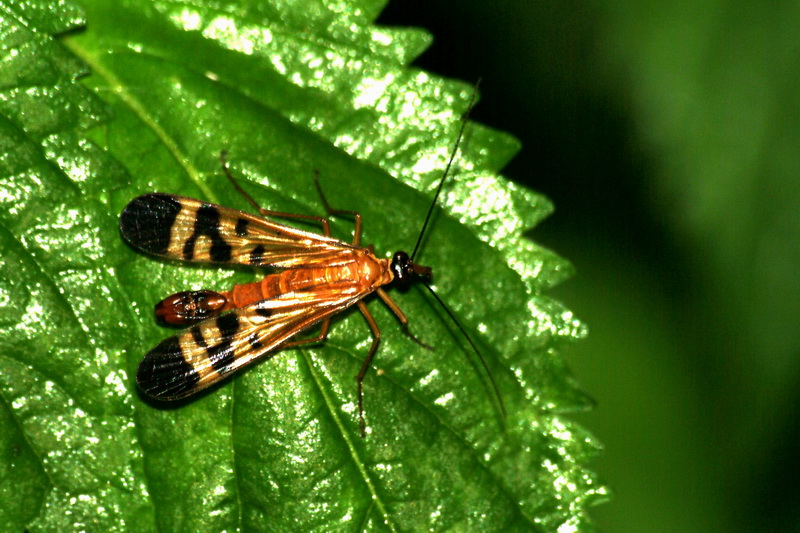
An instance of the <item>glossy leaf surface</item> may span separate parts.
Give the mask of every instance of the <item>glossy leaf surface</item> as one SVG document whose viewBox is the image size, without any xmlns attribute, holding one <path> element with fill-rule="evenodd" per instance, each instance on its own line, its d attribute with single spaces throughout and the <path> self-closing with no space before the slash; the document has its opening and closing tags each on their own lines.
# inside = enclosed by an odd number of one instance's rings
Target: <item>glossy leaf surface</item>
<svg viewBox="0 0 800 533">
<path fill-rule="evenodd" d="M 569 264 L 520 236 L 552 210 L 548 201 L 495 175 L 518 148 L 514 138 L 473 123 L 418 260 L 434 267 L 436 289 L 482 348 L 509 414 L 504 420 L 481 365 L 441 308 L 421 289 L 391 293 L 410 319 L 413 333 L 436 348 L 428 352 L 403 335 L 394 317 L 378 300 L 368 302 L 383 333 L 381 347 L 364 385 L 368 438 L 359 438 L 355 379 L 371 338 L 361 315 L 347 312 L 336 320 L 325 344 L 287 351 L 176 407 L 153 405 L 140 397 L 132 377 L 143 354 L 171 332 L 155 326 L 151 306 L 169 293 L 195 288 L 223 289 L 258 276 L 246 270 L 179 264 L 146 257 L 125 246 L 118 235 L 118 213 L 131 198 L 149 191 L 172 192 L 246 210 L 248 206 L 220 173 L 219 152 L 227 149 L 233 173 L 262 207 L 285 212 L 323 214 L 311 177 L 316 169 L 331 205 L 363 213 L 364 237 L 383 256 L 413 246 L 449 153 L 471 90 L 469 84 L 447 81 L 407 66 L 431 40 L 419 30 L 373 26 L 381 2 L 109 2 L 94 0 L 75 6 L 33 2 L 2 4 L 4 48 L 0 183 L 0 323 L 1 525 L 17 529 L 122 531 L 473 530 L 487 531 L 589 529 L 586 507 L 604 499 L 606 491 L 585 467 L 599 446 L 561 414 L 590 404 L 571 379 L 556 349 L 585 332 L 581 322 L 541 292 L 569 275 Z M 336 219 L 333 233 L 349 240 L 351 221 Z M 56 40 L 49 38 L 85 24 L 87 29 Z"/>
</svg>

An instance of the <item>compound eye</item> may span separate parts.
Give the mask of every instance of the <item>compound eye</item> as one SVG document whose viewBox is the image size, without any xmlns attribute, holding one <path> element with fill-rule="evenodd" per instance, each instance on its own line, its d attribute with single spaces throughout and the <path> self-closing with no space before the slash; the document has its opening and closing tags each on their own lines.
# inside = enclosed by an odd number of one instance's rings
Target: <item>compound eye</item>
<svg viewBox="0 0 800 533">
<path fill-rule="evenodd" d="M 408 254 L 402 251 L 398 251 L 394 255 L 392 260 L 391 267 L 397 281 L 401 284 L 405 285 L 413 278 L 413 269 Z"/>
</svg>

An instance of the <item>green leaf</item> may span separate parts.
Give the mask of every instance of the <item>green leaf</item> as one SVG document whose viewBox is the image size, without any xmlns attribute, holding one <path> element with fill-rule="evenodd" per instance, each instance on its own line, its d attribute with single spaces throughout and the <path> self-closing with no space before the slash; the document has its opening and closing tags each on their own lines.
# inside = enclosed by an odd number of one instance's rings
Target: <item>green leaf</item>
<svg viewBox="0 0 800 533">
<path fill-rule="evenodd" d="M 133 375 L 143 354 L 170 333 L 154 325 L 151 305 L 172 292 L 200 287 L 225 289 L 259 275 L 245 270 L 177 264 L 143 256 L 121 243 L 117 214 L 135 195 L 154 190 L 192 196 L 242 209 L 249 207 L 220 174 L 219 152 L 226 148 L 233 171 L 250 194 L 268 210 L 322 215 L 312 178 L 316 169 L 331 205 L 363 213 L 365 242 L 374 244 L 379 256 L 413 246 L 453 142 L 472 87 L 443 79 L 407 66 L 431 41 L 421 30 L 372 26 L 382 2 L 161 2 L 84 1 L 86 30 L 55 40 L 46 36 L 76 29 L 85 17 L 73 5 L 44 2 L 0 3 L 4 59 L 1 129 L 0 238 L 2 269 L 0 280 L 0 488 L 2 529 L 123 531 L 318 530 L 589 530 L 587 507 L 605 499 L 607 491 L 586 467 L 599 445 L 562 413 L 589 406 L 555 350 L 585 333 L 583 325 L 567 310 L 541 292 L 569 275 L 570 264 L 520 236 L 552 210 L 548 201 L 495 175 L 519 147 L 513 137 L 471 123 L 454 175 L 446 186 L 419 258 L 436 269 L 436 289 L 482 349 L 509 414 L 504 420 L 484 369 L 445 312 L 421 289 L 391 295 L 410 318 L 413 333 L 436 348 L 428 352 L 403 335 L 394 316 L 378 301 L 367 302 L 383 332 L 380 349 L 364 382 L 368 437 L 359 438 L 355 378 L 372 339 L 357 311 L 338 317 L 325 344 L 282 352 L 200 397 L 171 408 L 150 405 L 138 394 Z M 349 240 L 351 221 L 336 219 L 333 233 Z"/>
</svg>

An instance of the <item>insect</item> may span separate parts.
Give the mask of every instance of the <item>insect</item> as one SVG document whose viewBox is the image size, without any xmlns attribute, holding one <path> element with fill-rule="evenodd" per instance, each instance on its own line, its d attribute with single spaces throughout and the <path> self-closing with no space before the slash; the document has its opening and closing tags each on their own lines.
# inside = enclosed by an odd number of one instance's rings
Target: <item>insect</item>
<svg viewBox="0 0 800 533">
<path fill-rule="evenodd" d="M 224 151 L 221 156 L 223 171 L 233 185 L 258 212 L 260 216 L 172 194 L 150 193 L 137 197 L 126 206 L 120 216 L 120 234 L 132 247 L 153 255 L 184 261 L 280 268 L 259 281 L 234 286 L 226 293 L 207 290 L 181 292 L 170 296 L 155 305 L 156 319 L 163 324 L 189 327 L 168 338 L 147 353 L 138 368 L 136 377 L 139 388 L 148 396 L 158 400 L 177 400 L 197 393 L 253 362 L 270 357 L 278 350 L 326 340 L 332 316 L 356 305 L 372 331 L 373 341 L 356 379 L 360 430 L 364 437 L 363 380 L 380 341 L 381 331 L 362 299 L 374 292 L 397 317 L 407 335 L 423 346 L 408 330 L 408 318 L 382 288 L 392 283 L 403 286 L 421 280 L 454 321 L 455 317 L 426 282 L 432 279 L 432 270 L 413 261 L 437 199 L 455 157 L 467 122 L 465 118 L 412 255 L 398 250 L 391 259 L 376 257 L 371 246 L 361 247 L 361 214 L 329 207 L 315 174 L 315 183 L 328 215 L 352 215 L 355 227 L 352 244 L 331 237 L 328 218 L 272 211 L 261 208 L 238 184 L 228 169 Z M 271 221 L 265 217 L 307 220 L 320 222 L 324 235 L 305 231 Z M 320 333 L 315 338 L 296 340 L 296 335 L 320 323 Z M 498 399 L 496 384 L 489 374 Z M 467 112 L 473 106 L 474 91 Z M 475 346 L 457 322 L 471 345 Z"/>
</svg>

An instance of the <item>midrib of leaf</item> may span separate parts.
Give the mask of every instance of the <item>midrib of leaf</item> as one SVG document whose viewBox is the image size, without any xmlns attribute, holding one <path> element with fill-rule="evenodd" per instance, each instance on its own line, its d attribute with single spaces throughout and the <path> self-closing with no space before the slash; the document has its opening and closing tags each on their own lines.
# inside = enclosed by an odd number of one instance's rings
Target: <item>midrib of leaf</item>
<svg viewBox="0 0 800 533">
<path fill-rule="evenodd" d="M 305 349 L 298 350 L 302 355 L 317 388 L 324 401 L 329 413 L 334 420 L 342 438 L 346 443 L 352 459 L 362 477 L 363 480 L 372 495 L 372 502 L 376 505 L 384 519 L 384 523 L 389 526 L 392 531 L 396 531 L 396 527 L 387 510 L 384 503 L 367 471 L 363 460 L 358 453 L 340 417 L 337 412 L 337 408 L 335 403 L 326 391 L 318 374 L 318 370 L 308 356 Z"/>
<path fill-rule="evenodd" d="M 384 372 L 383 378 L 389 381 L 399 390 L 414 401 L 420 408 L 435 418 L 440 426 L 446 428 L 452 437 L 461 443 L 464 449 L 468 450 L 482 470 L 494 480 L 496 484 L 510 500 L 514 502 L 517 512 L 531 523 L 535 523 L 534 519 L 527 514 L 503 481 L 496 473 L 489 468 L 479 455 L 480 451 L 474 443 L 470 442 L 449 423 L 416 396 L 412 391 L 405 388 L 393 378 L 391 372 Z M 375 487 L 374 482 L 370 479 L 365 466 L 352 443 L 340 418 L 336 413 L 334 404 L 325 390 L 317 373 L 317 369 L 308 358 L 304 349 L 303 354 L 322 396 L 325 400 L 331 414 L 335 419 L 344 439 L 348 444 L 352 455 L 368 486 L 388 525 L 395 531 L 395 525 L 389 521 L 389 514 L 381 500 Z M 327 348 L 336 349 L 348 354 L 356 360 L 361 361 L 363 356 L 353 352 L 346 347 L 326 341 Z"/>
<path fill-rule="evenodd" d="M 216 196 L 200 177 L 201 174 L 188 157 L 180 149 L 178 144 L 154 119 L 152 115 L 146 108 L 108 68 L 92 53 L 73 39 L 68 37 L 62 40 L 63 44 L 91 67 L 94 75 L 103 79 L 116 96 L 118 96 L 141 121 L 148 128 L 153 132 L 173 156 L 175 160 L 184 170 L 187 176 L 205 195 L 209 202 L 220 203 Z"/>
<path fill-rule="evenodd" d="M 236 500 L 238 529 L 239 533 L 243 531 L 243 506 L 241 498 L 241 483 L 239 473 L 240 468 L 235 443 L 235 434 L 236 428 L 234 410 L 237 404 L 236 399 L 236 395 L 237 385 L 235 381 L 230 384 L 231 390 L 230 410 L 229 419 L 230 447 L 232 451 L 232 465 L 233 471 L 232 476 L 235 482 Z"/>
</svg>

